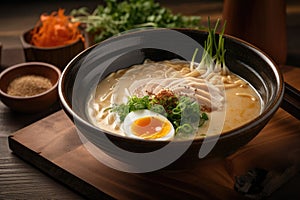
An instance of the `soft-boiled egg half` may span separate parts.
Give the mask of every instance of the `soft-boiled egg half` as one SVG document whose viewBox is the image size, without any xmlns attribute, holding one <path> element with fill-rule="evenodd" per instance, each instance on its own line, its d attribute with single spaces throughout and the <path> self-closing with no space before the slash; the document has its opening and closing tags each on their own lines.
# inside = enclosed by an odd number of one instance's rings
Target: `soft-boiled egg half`
<svg viewBox="0 0 300 200">
<path fill-rule="evenodd" d="M 172 139 L 174 136 L 175 131 L 174 130 L 173 126 L 169 120 L 165 117 L 164 116 L 149 110 L 144 109 L 146 110 L 139 110 L 131 112 L 126 116 L 123 123 L 123 127 L 122 127 L 126 136 L 133 138 L 143 139 L 148 140 L 165 140 Z"/>
</svg>

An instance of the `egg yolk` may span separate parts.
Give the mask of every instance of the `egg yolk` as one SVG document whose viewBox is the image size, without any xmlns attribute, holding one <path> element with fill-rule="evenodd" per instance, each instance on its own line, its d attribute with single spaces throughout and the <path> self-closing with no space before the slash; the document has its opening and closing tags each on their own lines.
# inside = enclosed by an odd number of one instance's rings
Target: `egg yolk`
<svg viewBox="0 0 300 200">
<path fill-rule="evenodd" d="M 147 117 L 140 118 L 134 121 L 131 126 L 131 130 L 133 134 L 144 139 L 154 139 L 161 138 L 165 136 L 170 132 L 171 128 L 170 123 L 169 123 L 166 121 L 162 120 L 159 118 L 151 116 L 147 116 Z"/>
</svg>

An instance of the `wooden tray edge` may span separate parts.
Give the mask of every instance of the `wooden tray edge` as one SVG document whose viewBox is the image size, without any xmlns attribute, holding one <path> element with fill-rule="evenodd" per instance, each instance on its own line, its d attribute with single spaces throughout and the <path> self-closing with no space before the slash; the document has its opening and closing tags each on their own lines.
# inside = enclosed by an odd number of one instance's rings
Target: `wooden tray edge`
<svg viewBox="0 0 300 200">
<path fill-rule="evenodd" d="M 14 137 L 14 135 L 10 135 L 8 138 L 8 144 L 13 153 L 42 172 L 62 184 L 68 188 L 89 199 L 113 199 L 112 197 L 105 193 L 99 190 L 95 187 L 60 167 L 56 165 L 37 153 L 25 146 L 18 142 Z"/>
</svg>

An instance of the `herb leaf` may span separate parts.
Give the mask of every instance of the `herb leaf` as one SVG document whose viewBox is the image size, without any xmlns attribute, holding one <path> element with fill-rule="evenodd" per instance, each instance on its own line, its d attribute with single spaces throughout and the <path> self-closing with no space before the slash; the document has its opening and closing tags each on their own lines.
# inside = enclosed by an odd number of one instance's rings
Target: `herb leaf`
<svg viewBox="0 0 300 200">
<path fill-rule="evenodd" d="M 153 0 L 126 0 L 118 3 L 117 0 L 105 0 L 106 6 L 101 5 L 97 6 L 93 12 L 89 12 L 87 8 L 84 7 L 72 10 L 70 14 L 73 18 L 73 21 L 81 22 L 86 25 L 85 31 L 96 35 L 94 42 L 99 42 L 110 37 L 118 34 L 122 32 L 137 28 L 153 27 L 174 28 L 193 28 L 197 29 L 201 27 L 200 22 L 201 17 L 197 16 L 184 16 L 180 14 L 173 14 L 170 9 L 165 8 Z"/>
<path fill-rule="evenodd" d="M 125 118 L 130 112 L 138 110 L 147 109 L 160 114 L 164 115 L 172 124 L 175 130 L 175 133 L 181 137 L 185 137 L 190 135 L 195 132 L 195 130 L 202 126 L 208 119 L 207 113 L 200 111 L 200 107 L 197 102 L 189 97 L 185 96 L 176 97 L 171 91 L 167 90 L 162 90 L 158 95 L 140 97 L 134 96 L 131 97 L 126 104 L 114 105 L 111 109 L 112 112 L 116 112 L 119 116 L 122 123 Z"/>
</svg>

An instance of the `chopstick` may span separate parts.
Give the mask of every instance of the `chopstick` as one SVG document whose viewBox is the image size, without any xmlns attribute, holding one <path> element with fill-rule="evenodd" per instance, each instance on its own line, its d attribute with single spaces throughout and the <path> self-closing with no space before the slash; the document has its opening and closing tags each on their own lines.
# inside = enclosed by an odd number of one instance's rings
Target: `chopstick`
<svg viewBox="0 0 300 200">
<path fill-rule="evenodd" d="M 299 120 L 300 118 L 300 91 L 285 82 L 285 90 L 283 100 L 281 104 L 281 108 L 282 108 L 289 113 Z"/>
</svg>

